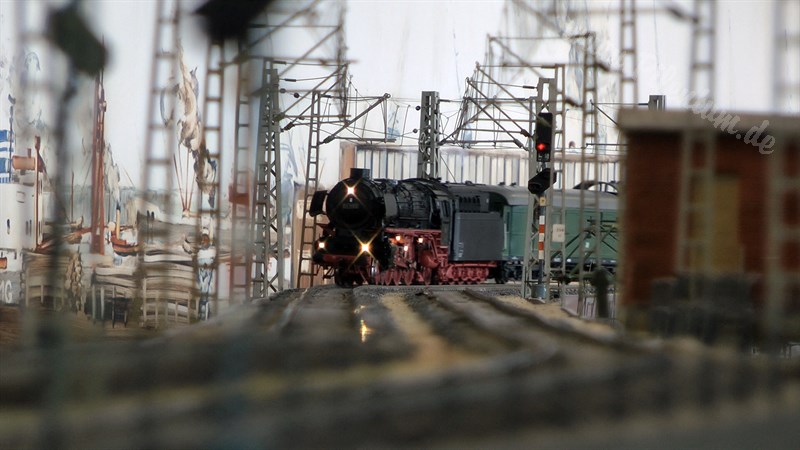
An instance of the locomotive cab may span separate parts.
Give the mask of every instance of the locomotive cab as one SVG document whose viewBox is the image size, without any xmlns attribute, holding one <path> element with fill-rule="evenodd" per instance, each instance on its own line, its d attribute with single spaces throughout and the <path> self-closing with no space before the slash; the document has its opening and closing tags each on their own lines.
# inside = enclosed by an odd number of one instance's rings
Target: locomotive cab
<svg viewBox="0 0 800 450">
<path fill-rule="evenodd" d="M 490 206 L 490 195 L 484 190 L 485 186 L 469 184 L 459 185 L 454 184 L 449 187 L 455 198 L 450 261 L 500 261 L 503 256 L 503 248 L 505 243 L 503 217 L 500 211 L 493 210 Z M 480 241 L 480 245 L 474 244 Z"/>
</svg>

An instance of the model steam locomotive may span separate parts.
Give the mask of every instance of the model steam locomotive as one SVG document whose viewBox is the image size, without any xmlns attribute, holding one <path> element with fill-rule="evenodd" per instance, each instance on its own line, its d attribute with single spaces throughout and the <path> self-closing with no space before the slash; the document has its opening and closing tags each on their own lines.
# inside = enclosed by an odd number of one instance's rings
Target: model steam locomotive
<svg viewBox="0 0 800 450">
<path fill-rule="evenodd" d="M 326 269 L 325 278 L 333 278 L 338 286 L 358 284 L 410 285 L 415 284 L 476 284 L 493 278 L 499 283 L 521 278 L 525 245 L 530 233 L 526 226 L 529 194 L 526 188 L 518 186 L 492 186 L 469 183 L 445 183 L 429 179 L 409 179 L 405 180 L 371 179 L 368 169 L 352 169 L 350 177 L 337 183 L 330 191 L 320 191 L 315 194 L 308 212 L 313 216 L 327 214 L 328 223 L 321 225 L 322 235 L 314 244 L 313 262 Z M 549 208 L 553 219 L 564 213 L 566 217 L 566 252 L 555 253 L 550 266 L 574 272 L 578 259 L 576 255 L 580 245 L 593 245 L 592 239 L 602 239 L 600 254 L 584 260 L 587 265 L 601 264 L 613 272 L 616 266 L 615 232 L 596 236 L 584 233 L 585 227 L 579 226 L 577 190 L 569 190 L 563 202 L 565 207 Z M 594 217 L 595 207 L 591 205 L 583 216 L 585 224 L 597 220 L 610 225 L 616 223 L 617 196 L 601 192 L 600 217 Z M 594 199 L 595 195 L 585 195 L 586 200 Z"/>
</svg>

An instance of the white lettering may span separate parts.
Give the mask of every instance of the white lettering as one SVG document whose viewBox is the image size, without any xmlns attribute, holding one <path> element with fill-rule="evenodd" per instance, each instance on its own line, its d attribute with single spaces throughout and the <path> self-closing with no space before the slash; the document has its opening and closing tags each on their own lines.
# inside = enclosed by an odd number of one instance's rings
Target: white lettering
<svg viewBox="0 0 800 450">
<path fill-rule="evenodd" d="M 759 139 L 761 135 L 766 129 L 769 123 L 768 120 L 764 120 L 760 127 L 756 126 L 751 127 L 745 136 L 744 143 L 751 144 L 757 147 Z"/>
<path fill-rule="evenodd" d="M 771 149 L 775 143 L 775 139 L 772 135 L 767 135 L 764 139 L 759 145 L 759 152 L 762 154 L 771 154 L 775 149 Z"/>
</svg>

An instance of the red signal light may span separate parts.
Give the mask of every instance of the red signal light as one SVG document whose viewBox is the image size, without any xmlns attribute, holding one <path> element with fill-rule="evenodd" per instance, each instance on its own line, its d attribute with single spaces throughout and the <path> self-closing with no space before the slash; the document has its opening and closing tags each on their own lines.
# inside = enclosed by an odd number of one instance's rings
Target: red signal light
<svg viewBox="0 0 800 450">
<path fill-rule="evenodd" d="M 547 146 L 543 143 L 538 143 L 536 146 L 536 150 L 540 152 L 545 151 L 546 147 Z"/>
</svg>

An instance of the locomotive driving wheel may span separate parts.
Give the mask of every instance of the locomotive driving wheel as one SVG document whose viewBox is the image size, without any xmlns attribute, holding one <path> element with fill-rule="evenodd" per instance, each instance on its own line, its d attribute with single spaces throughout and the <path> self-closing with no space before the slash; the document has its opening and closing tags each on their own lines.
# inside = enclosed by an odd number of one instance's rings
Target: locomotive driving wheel
<svg viewBox="0 0 800 450">
<path fill-rule="evenodd" d="M 506 267 L 505 262 L 500 262 L 495 269 L 495 282 L 498 284 L 506 284 L 509 279 Z"/>
<path fill-rule="evenodd" d="M 422 273 L 423 281 L 426 286 L 431 285 L 439 285 L 439 277 L 436 269 L 424 268 Z"/>
<path fill-rule="evenodd" d="M 344 285 L 341 274 L 340 273 L 337 269 L 334 273 L 334 281 L 336 286 L 340 287 L 344 287 Z"/>
<path fill-rule="evenodd" d="M 377 284 L 382 284 L 381 280 L 382 276 L 379 265 L 377 259 L 373 258 L 367 270 L 368 272 L 368 284 L 376 285 Z"/>
<path fill-rule="evenodd" d="M 334 281 L 337 286 L 344 288 L 353 288 L 353 282 L 351 278 L 347 276 L 342 274 L 340 270 L 336 270 L 334 274 Z"/>
</svg>

